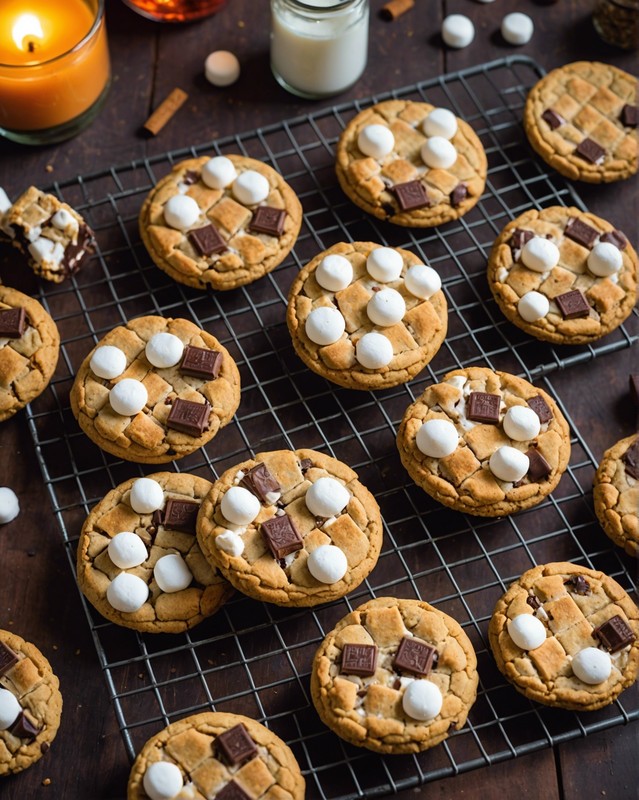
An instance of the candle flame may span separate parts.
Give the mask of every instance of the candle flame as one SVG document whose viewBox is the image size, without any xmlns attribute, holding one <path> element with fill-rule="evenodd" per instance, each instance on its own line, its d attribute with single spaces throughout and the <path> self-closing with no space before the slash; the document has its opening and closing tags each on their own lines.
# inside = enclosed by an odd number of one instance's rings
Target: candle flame
<svg viewBox="0 0 639 800">
<path fill-rule="evenodd" d="M 12 29 L 12 37 L 17 47 L 21 50 L 33 50 L 33 38 L 42 39 L 44 35 L 39 18 L 33 14 L 26 13 L 19 16 Z M 25 43 L 25 39 L 30 40 Z"/>
</svg>

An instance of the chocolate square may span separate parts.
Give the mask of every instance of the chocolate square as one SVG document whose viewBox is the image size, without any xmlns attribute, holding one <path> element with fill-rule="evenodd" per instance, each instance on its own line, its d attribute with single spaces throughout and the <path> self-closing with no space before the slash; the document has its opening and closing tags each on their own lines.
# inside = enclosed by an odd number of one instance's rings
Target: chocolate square
<svg viewBox="0 0 639 800">
<path fill-rule="evenodd" d="M 625 470 L 627 474 L 636 479 L 639 480 L 639 436 L 623 455 L 622 460 L 625 466 Z"/>
<path fill-rule="evenodd" d="M 404 671 L 419 675 L 425 676 L 436 666 L 438 659 L 438 651 L 433 647 L 425 643 L 413 638 L 404 636 L 401 641 L 397 653 L 393 662 L 393 666 L 398 670 Z"/>
<path fill-rule="evenodd" d="M 256 495 L 262 504 L 269 505 L 273 504 L 267 499 L 267 495 L 273 493 L 281 494 L 281 487 L 269 471 L 264 463 L 259 463 L 254 467 L 246 472 L 240 482 L 241 485 Z"/>
<path fill-rule="evenodd" d="M 184 351 L 183 357 L 179 368 L 182 373 L 189 376 L 198 377 L 208 380 L 212 380 L 217 378 L 223 359 L 222 355 L 219 351 L 187 345 Z"/>
<path fill-rule="evenodd" d="M 378 649 L 375 645 L 359 644 L 354 644 L 346 643 L 343 648 L 340 670 L 340 674 L 349 674 L 359 676 L 371 676 L 375 673 L 377 660 Z"/>
<path fill-rule="evenodd" d="M 167 427 L 195 437 L 201 436 L 209 427 L 209 419 L 211 408 L 209 402 L 200 403 L 184 400 L 180 398 L 176 398 L 173 402 L 169 415 L 166 422 Z"/>
<path fill-rule="evenodd" d="M 208 257 L 214 254 L 223 252 L 228 249 L 227 244 L 215 226 L 211 224 L 193 230 L 188 233 L 188 239 L 196 250 L 204 257 Z"/>
<path fill-rule="evenodd" d="M 214 795 L 215 800 L 251 800 L 251 798 L 235 781 L 231 781 Z"/>
<path fill-rule="evenodd" d="M 450 202 L 452 207 L 458 207 L 462 202 L 468 195 L 468 189 L 466 184 L 462 182 L 455 187 L 450 195 Z"/>
<path fill-rule="evenodd" d="M 218 735 L 215 741 L 215 745 L 218 751 L 229 766 L 238 766 L 254 758 L 257 754 L 257 746 L 248 733 L 243 723 L 239 723 L 228 730 Z"/>
<path fill-rule="evenodd" d="M 499 424 L 499 419 L 501 396 L 483 392 L 470 392 L 467 410 L 467 416 L 469 420 L 486 423 L 495 424 Z"/>
<path fill-rule="evenodd" d="M 619 615 L 615 615 L 601 625 L 592 631 L 593 638 L 599 640 L 605 649 L 612 653 L 617 652 L 633 642 L 636 637 L 633 631 L 623 618 Z"/>
<path fill-rule="evenodd" d="M 27 325 L 25 308 L 20 307 L 18 308 L 12 308 L 0 311 L 0 337 L 15 339 L 19 338 L 24 334 Z"/>
<path fill-rule="evenodd" d="M 635 405 L 639 406 L 639 374 L 629 374 L 629 387 L 630 395 L 632 400 Z"/>
<path fill-rule="evenodd" d="M 526 600 L 527 604 L 534 610 L 536 610 L 541 607 L 542 603 L 536 595 L 532 594 L 527 597 Z"/>
<path fill-rule="evenodd" d="M 529 479 L 533 482 L 537 482 L 542 479 L 548 476 L 552 471 L 551 467 L 543 456 L 539 452 L 536 448 L 530 448 L 526 453 L 526 455 L 529 459 L 529 466 L 527 474 Z"/>
<path fill-rule="evenodd" d="M 4 675 L 8 670 L 18 662 L 18 655 L 7 645 L 4 642 L 0 641 L 0 676 Z"/>
<path fill-rule="evenodd" d="M 248 229 L 259 233 L 263 233 L 275 237 L 279 237 L 283 234 L 287 213 L 284 209 L 280 209 L 268 206 L 259 206 L 255 211 L 249 224 Z"/>
<path fill-rule="evenodd" d="M 95 241 L 93 232 L 85 223 L 79 226 L 76 243 L 70 243 L 66 246 L 61 264 L 62 269 L 67 276 L 73 274 L 79 270 L 83 263 L 95 250 L 94 245 Z"/>
<path fill-rule="evenodd" d="M 625 104 L 621 111 L 620 118 L 624 126 L 629 127 L 637 127 L 639 118 L 639 107 L 636 105 Z"/>
<path fill-rule="evenodd" d="M 181 500 L 169 498 L 166 503 L 161 519 L 161 524 L 166 528 L 187 533 L 195 534 L 196 526 L 196 521 L 200 506 L 199 502 Z"/>
<path fill-rule="evenodd" d="M 587 579 L 582 575 L 573 575 L 565 581 L 563 585 L 567 585 L 575 594 L 582 596 L 586 596 L 591 593 L 590 585 Z"/>
<path fill-rule="evenodd" d="M 575 149 L 575 153 L 585 160 L 596 165 L 602 162 L 606 154 L 606 150 L 593 140 L 589 138 L 584 138 Z"/>
<path fill-rule="evenodd" d="M 200 178 L 200 173 L 193 170 L 187 170 L 183 176 L 181 182 L 187 185 L 192 185 L 198 182 Z"/>
<path fill-rule="evenodd" d="M 401 211 L 408 211 L 424 207 L 429 207 L 431 203 L 428 197 L 424 185 L 418 180 L 414 180 L 392 186 L 392 191 L 396 196 Z"/>
<path fill-rule="evenodd" d="M 563 233 L 569 238 L 581 245 L 590 249 L 592 248 L 599 235 L 598 231 L 577 218 L 571 216 L 567 222 Z"/>
<path fill-rule="evenodd" d="M 541 424 L 544 424 L 552 420 L 553 416 L 552 412 L 549 406 L 541 395 L 538 395 L 531 398 L 526 401 L 529 406 L 538 416 Z"/>
<path fill-rule="evenodd" d="M 286 513 L 268 519 L 261 523 L 261 531 L 267 546 L 275 558 L 279 560 L 303 547 L 303 541 L 292 520 Z"/>
<path fill-rule="evenodd" d="M 509 244 L 510 244 L 511 250 L 519 250 L 529 241 L 534 238 L 535 234 L 531 231 L 519 228 L 515 228 L 512 232 Z"/>
<path fill-rule="evenodd" d="M 624 250 L 628 244 L 628 240 L 622 231 L 616 229 L 602 234 L 601 235 L 599 241 L 610 243 L 617 247 L 620 250 Z"/>
<path fill-rule="evenodd" d="M 10 732 L 19 739 L 26 739 L 30 741 L 34 740 L 41 730 L 27 715 L 23 710 L 11 727 Z"/>
<path fill-rule="evenodd" d="M 544 121 L 546 121 L 549 126 L 553 131 L 565 123 L 565 119 L 550 107 L 543 112 L 541 116 Z"/>
<path fill-rule="evenodd" d="M 590 307 L 584 294 L 580 290 L 576 289 L 554 297 L 556 302 L 564 319 L 572 319 L 589 317 L 590 312 Z"/>
</svg>

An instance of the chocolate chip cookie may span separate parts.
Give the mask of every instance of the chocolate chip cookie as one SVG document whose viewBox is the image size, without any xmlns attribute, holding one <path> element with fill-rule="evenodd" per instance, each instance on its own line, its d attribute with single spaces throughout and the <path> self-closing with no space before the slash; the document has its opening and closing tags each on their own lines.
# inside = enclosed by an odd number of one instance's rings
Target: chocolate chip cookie
<svg viewBox="0 0 639 800">
<path fill-rule="evenodd" d="M 613 542 L 622 547 L 630 556 L 639 557 L 639 435 L 636 434 L 621 440 L 605 452 L 595 476 L 593 492 L 595 512 L 605 532 Z"/>
</svg>

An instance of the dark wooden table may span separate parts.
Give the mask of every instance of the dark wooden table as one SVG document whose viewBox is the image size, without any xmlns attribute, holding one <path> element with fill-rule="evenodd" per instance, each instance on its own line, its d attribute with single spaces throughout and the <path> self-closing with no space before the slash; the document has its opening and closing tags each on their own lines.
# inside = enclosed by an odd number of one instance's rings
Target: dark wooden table
<svg viewBox="0 0 639 800">
<path fill-rule="evenodd" d="M 43 185 L 139 157 L 197 143 L 319 109 L 323 104 L 298 100 L 282 91 L 271 76 L 268 61 L 269 12 L 267 0 L 230 0 L 217 16 L 189 26 L 161 26 L 142 19 L 115 0 L 107 0 L 107 16 L 114 80 L 106 106 L 92 127 L 74 140 L 49 148 L 26 148 L 0 140 L 0 184 L 14 197 L 30 183 Z M 14 488 L 23 508 L 17 521 L 0 528 L 0 627 L 9 628 L 37 644 L 50 659 L 61 681 L 65 704 L 62 726 L 52 751 L 29 771 L 0 783 L 1 798 L 49 797 L 64 800 L 92 800 L 124 797 L 129 766 L 56 525 L 42 481 L 23 414 L 2 425 L 0 437 L 0 484 Z M 600 59 L 633 71 L 634 56 L 604 45 L 593 32 L 590 20 L 591 0 L 565 0 L 550 6 L 525 0 L 486 5 L 468 0 L 417 0 L 417 7 L 394 23 L 384 23 L 376 16 L 383 0 L 372 0 L 370 57 L 365 75 L 340 101 L 367 96 L 517 52 L 532 56 L 547 69 L 578 59 Z M 430 784 L 427 789 L 403 792 L 404 800 L 420 792 L 434 798 L 534 798 L 576 800 L 605 797 L 616 800 L 635 799 L 639 782 L 636 724 L 613 729 L 513 760 Z M 625 350 L 554 375 L 552 381 L 597 459 L 616 440 L 633 432 L 637 417 L 627 392 L 627 373 L 637 370 L 637 351 Z M 636 240 L 637 201 L 636 180 L 607 186 L 577 188 L 591 210 L 613 221 Z M 243 71 L 239 83 L 225 90 L 206 84 L 202 72 L 204 57 L 215 49 L 230 49 L 239 56 Z M 149 112 L 176 85 L 189 93 L 187 104 L 156 139 L 148 139 L 139 130 Z M 462 51 L 443 50 L 438 32 L 444 13 L 464 13 L 475 20 L 476 41 Z M 505 45 L 497 31 L 503 14 L 516 9 L 532 15 L 537 29 L 530 45 L 517 49 Z M 12 282 L 5 268 L 2 277 L 7 284 Z M 636 334 L 636 320 L 629 325 Z"/>
</svg>

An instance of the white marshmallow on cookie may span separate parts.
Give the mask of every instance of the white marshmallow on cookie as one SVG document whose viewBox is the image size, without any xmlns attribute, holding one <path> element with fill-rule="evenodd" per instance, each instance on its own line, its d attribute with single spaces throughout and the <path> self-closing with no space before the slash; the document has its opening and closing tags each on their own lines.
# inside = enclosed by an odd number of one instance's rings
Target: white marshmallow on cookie
<svg viewBox="0 0 639 800">
<path fill-rule="evenodd" d="M 447 139 L 440 136 L 432 136 L 425 141 L 421 148 L 420 154 L 423 161 L 429 168 L 436 168 L 447 169 L 454 165 L 457 159 L 457 151 L 453 144 Z"/>
<path fill-rule="evenodd" d="M 178 364 L 183 356 L 184 349 L 184 345 L 178 337 L 170 333 L 162 332 L 152 336 L 147 343 L 145 349 L 145 353 L 146 357 L 151 364 L 158 368 L 169 368 Z"/>
<path fill-rule="evenodd" d="M 533 650 L 542 645 L 546 638 L 546 629 L 542 622 L 532 614 L 520 614 L 512 619 L 509 619 L 507 625 L 508 632 L 515 645 L 526 651 Z"/>
<path fill-rule="evenodd" d="M 616 246 L 611 243 L 605 242 L 598 242 L 590 252 L 587 261 L 587 266 L 590 272 L 598 277 L 608 277 L 617 273 L 621 268 L 623 261 L 621 252 Z"/>
<path fill-rule="evenodd" d="M 0 524 L 6 524 L 14 520 L 18 515 L 20 511 L 19 501 L 17 496 L 13 490 L 8 487 L 0 487 Z"/>
<path fill-rule="evenodd" d="M 525 243 L 521 251 L 521 259 L 525 266 L 536 272 L 543 273 L 548 271 L 558 264 L 560 255 L 558 247 L 551 241 L 543 237 L 536 236 Z"/>
<path fill-rule="evenodd" d="M 246 170 L 237 177 L 233 183 L 232 188 L 232 192 L 236 199 L 245 205 L 249 206 L 258 204 L 266 200 L 270 192 L 270 186 L 268 180 L 258 172 L 254 170 Z"/>
<path fill-rule="evenodd" d="M 612 662 L 609 654 L 594 647 L 587 647 L 574 655 L 571 664 L 573 672 L 578 679 L 589 685 L 594 685 L 602 683 L 609 678 L 612 670 Z"/>
<path fill-rule="evenodd" d="M 376 325 L 383 327 L 387 327 L 399 323 L 403 318 L 406 312 L 406 307 L 405 302 L 401 294 L 393 288 L 383 288 L 373 294 L 367 305 L 367 314 L 370 320 Z"/>
<path fill-rule="evenodd" d="M 225 519 L 234 524 L 242 526 L 247 525 L 254 521 L 260 512 L 261 506 L 259 500 L 253 493 L 241 486 L 232 486 L 224 495 L 221 502 L 220 507 L 221 512 Z"/>
<path fill-rule="evenodd" d="M 177 230 L 186 231 L 196 223 L 200 216 L 200 209 L 197 203 L 192 197 L 185 195 L 176 195 L 168 199 L 164 207 L 164 219 L 169 226 Z"/>
<path fill-rule="evenodd" d="M 153 573 L 156 581 L 160 589 L 166 593 L 172 593 L 181 591 L 189 586 L 193 579 L 192 574 L 183 558 L 180 554 L 169 554 L 159 558 L 155 565 Z"/>
<path fill-rule="evenodd" d="M 105 379 L 112 379 L 117 377 L 125 371 L 127 364 L 126 354 L 118 347 L 110 345 L 104 345 L 96 349 L 93 354 L 90 361 L 90 368 L 96 376 Z"/>
<path fill-rule="evenodd" d="M 147 559 L 148 555 L 146 547 L 140 537 L 136 533 L 124 531 L 115 535 L 110 541 L 108 545 L 107 550 L 109 557 L 115 566 L 121 569 L 129 569 L 140 565 Z"/>
<path fill-rule="evenodd" d="M 520 315 L 524 321 L 531 323 L 543 318 L 547 315 L 550 309 L 550 303 L 548 298 L 543 293 L 532 290 L 522 295 L 518 302 L 517 308 Z"/>
<path fill-rule="evenodd" d="M 434 719 L 440 713 L 443 703 L 443 696 L 438 686 L 431 681 L 424 679 L 413 680 L 406 688 L 402 697 L 402 703 L 403 709 L 408 716 L 419 721 L 428 721 Z"/>
<path fill-rule="evenodd" d="M 539 434 L 541 425 L 539 417 L 529 406 L 512 406 L 507 410 L 502 423 L 504 431 L 509 438 L 516 441 L 528 441 L 533 439 Z"/>
<path fill-rule="evenodd" d="M 132 486 L 129 499 L 130 504 L 134 511 L 138 513 L 145 514 L 151 513 L 162 508 L 164 504 L 165 498 L 164 491 L 158 482 L 149 478 L 140 478 L 135 480 Z"/>
<path fill-rule="evenodd" d="M 415 264 L 408 269 L 405 278 L 405 285 L 407 290 L 413 295 L 422 299 L 428 299 L 441 289 L 442 284 L 440 276 L 432 267 L 421 264 Z"/>
<path fill-rule="evenodd" d="M 40 264 L 46 263 L 58 265 L 64 257 L 64 246 L 59 242 L 55 242 L 45 237 L 39 237 L 28 245 L 28 251 L 35 261 Z"/>
<path fill-rule="evenodd" d="M 244 543 L 242 537 L 236 532 L 228 530 L 225 530 L 215 538 L 215 544 L 220 550 L 233 557 L 238 557 L 244 552 Z"/>
<path fill-rule="evenodd" d="M 323 288 L 329 291 L 334 292 L 342 290 L 349 286 L 353 279 L 353 269 L 349 260 L 343 256 L 336 254 L 331 254 L 322 259 L 316 270 L 315 275 L 318 284 Z"/>
<path fill-rule="evenodd" d="M 359 133 L 357 143 L 360 150 L 365 155 L 377 159 L 381 159 L 391 153 L 395 144 L 394 135 L 387 126 L 379 124 L 371 124 L 364 127 Z"/>
<path fill-rule="evenodd" d="M 351 495 L 344 485 L 332 477 L 321 477 L 310 486 L 305 495 L 305 500 L 308 510 L 315 516 L 322 518 L 328 518 L 338 515 L 349 503 Z"/>
<path fill-rule="evenodd" d="M 510 483 L 514 483 L 520 480 L 527 474 L 529 467 L 529 459 L 527 455 L 519 450 L 508 445 L 504 445 L 496 450 L 491 456 L 489 462 L 489 467 L 492 473 L 500 480 Z"/>
<path fill-rule="evenodd" d="M 61 208 L 51 217 L 51 224 L 59 230 L 68 232 L 72 237 L 78 231 L 79 227 L 78 221 L 75 218 L 67 209 Z"/>
<path fill-rule="evenodd" d="M 12 727 L 21 713 L 22 709 L 17 699 L 12 692 L 4 688 L 0 688 L 0 730 L 6 730 Z"/>
<path fill-rule="evenodd" d="M 442 137 L 448 140 L 452 139 L 458 130 L 458 125 L 456 116 L 450 110 L 443 108 L 434 108 L 423 121 L 422 125 L 422 129 L 425 135 L 429 137 L 437 136 Z"/>
<path fill-rule="evenodd" d="M 129 378 L 125 378 L 116 384 L 109 392 L 109 401 L 111 406 L 116 413 L 125 416 L 133 416 L 141 411 L 145 406 L 148 400 L 148 394 L 144 385 L 138 380 Z"/>
<path fill-rule="evenodd" d="M 148 598 L 149 590 L 147 583 L 139 577 L 131 573 L 123 572 L 115 577 L 108 586 L 106 593 L 107 600 L 113 608 L 123 613 L 133 613 L 139 610 L 144 604 Z"/>
<path fill-rule="evenodd" d="M 310 553 L 307 559 L 307 566 L 310 573 L 315 579 L 324 584 L 334 584 L 341 580 L 347 572 L 348 564 L 345 553 L 338 547 L 334 545 L 325 544 L 318 547 Z"/>
<path fill-rule="evenodd" d="M 316 344 L 323 346 L 332 344 L 340 339 L 345 330 L 345 320 L 340 311 L 336 308 L 328 306 L 322 306 L 312 310 L 308 316 L 305 323 L 305 332 L 309 339 Z"/>
<path fill-rule="evenodd" d="M 366 266 L 368 273 L 376 280 L 382 282 L 391 282 L 399 279 L 403 268 L 403 258 L 397 251 L 392 248 L 386 247 L 380 247 L 372 250 L 367 259 Z"/>
<path fill-rule="evenodd" d="M 442 458 L 452 454 L 457 448 L 459 441 L 459 435 L 454 425 L 449 421 L 441 419 L 431 419 L 424 422 L 416 433 L 416 444 L 418 449 L 426 456 L 436 458 Z"/>
<path fill-rule="evenodd" d="M 358 340 L 355 350 L 356 359 L 364 368 L 371 369 L 379 369 L 388 365 L 391 361 L 393 357 L 393 346 L 389 339 L 382 334 L 373 331 L 365 334 Z"/>
<path fill-rule="evenodd" d="M 180 793 L 184 786 L 184 782 L 181 771 L 177 765 L 171 762 L 165 761 L 158 761 L 149 765 L 144 775 L 143 782 L 144 791 L 150 800 L 174 800 Z"/>
<path fill-rule="evenodd" d="M 230 185 L 237 177 L 237 173 L 233 162 L 225 156 L 218 156 L 210 158 L 202 167 L 201 172 L 202 181 L 210 188 L 217 189 L 223 189 Z"/>
</svg>

